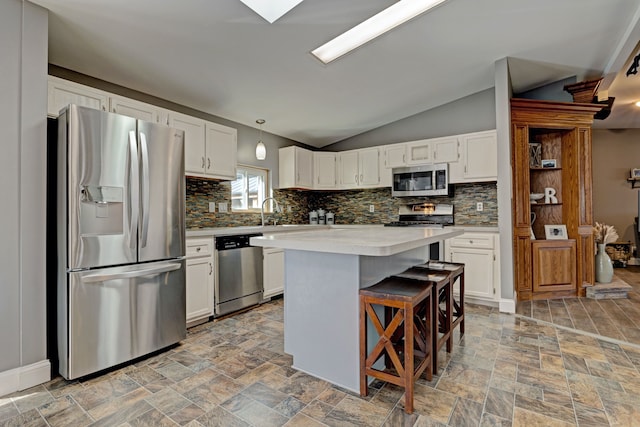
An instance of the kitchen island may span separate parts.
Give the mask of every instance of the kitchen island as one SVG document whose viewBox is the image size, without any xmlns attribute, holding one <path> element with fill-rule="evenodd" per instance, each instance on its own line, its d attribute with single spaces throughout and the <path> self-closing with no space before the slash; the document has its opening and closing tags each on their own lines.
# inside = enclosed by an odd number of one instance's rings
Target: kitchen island
<svg viewBox="0 0 640 427">
<path fill-rule="evenodd" d="M 357 393 L 359 388 L 359 289 L 373 285 L 384 278 L 427 260 L 430 245 L 462 234 L 463 230 L 446 228 L 440 229 L 412 227 L 373 227 L 366 227 L 323 230 L 274 234 L 251 238 L 251 245 L 285 249 L 284 330 L 284 351 L 292 356 L 294 368 Z"/>
</svg>

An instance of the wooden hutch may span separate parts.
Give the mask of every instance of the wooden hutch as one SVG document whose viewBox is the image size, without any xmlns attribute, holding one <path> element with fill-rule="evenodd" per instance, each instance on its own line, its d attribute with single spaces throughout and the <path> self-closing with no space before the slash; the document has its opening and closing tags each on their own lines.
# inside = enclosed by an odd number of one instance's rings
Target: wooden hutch
<svg viewBox="0 0 640 427">
<path fill-rule="evenodd" d="M 512 143 L 513 205 L 515 284 L 518 301 L 571 296 L 585 296 L 585 286 L 594 285 L 594 249 L 592 199 L 592 172 L 591 127 L 594 115 L 604 107 L 596 104 L 545 101 L 513 98 L 511 103 Z M 561 239 L 545 239 L 545 225 L 565 225 L 568 234 Z M 545 187 L 555 190 L 554 198 L 531 201 L 530 193 L 545 193 Z M 544 162 L 544 168 L 540 160 L 552 160 L 556 162 Z"/>
</svg>

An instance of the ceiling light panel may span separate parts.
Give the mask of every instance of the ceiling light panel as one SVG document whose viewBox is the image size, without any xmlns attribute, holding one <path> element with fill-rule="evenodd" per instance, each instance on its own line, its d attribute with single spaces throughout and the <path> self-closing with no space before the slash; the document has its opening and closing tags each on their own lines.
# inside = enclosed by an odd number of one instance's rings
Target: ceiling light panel
<svg viewBox="0 0 640 427">
<path fill-rule="evenodd" d="M 377 14 L 335 38 L 311 52 L 316 57 L 326 64 L 338 58 L 356 48 L 372 40 L 390 30 L 428 11 L 446 0 L 400 0 Z"/>
<path fill-rule="evenodd" d="M 303 1 L 304 0 L 239 0 L 270 23 L 274 22 Z"/>
</svg>

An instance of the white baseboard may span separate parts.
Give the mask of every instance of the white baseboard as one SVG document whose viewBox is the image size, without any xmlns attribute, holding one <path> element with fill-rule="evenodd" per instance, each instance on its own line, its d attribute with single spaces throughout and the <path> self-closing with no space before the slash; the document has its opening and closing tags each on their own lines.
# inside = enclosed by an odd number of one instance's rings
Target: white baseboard
<svg viewBox="0 0 640 427">
<path fill-rule="evenodd" d="M 505 313 L 509 313 L 514 314 L 515 312 L 516 305 L 515 303 L 515 299 L 501 299 L 499 303 L 499 311 Z"/>
<path fill-rule="evenodd" d="M 46 382 L 51 379 L 51 368 L 49 360 L 44 360 L 33 364 L 5 371 L 0 373 L 0 397 L 20 390 L 24 390 L 29 388 Z"/>
</svg>

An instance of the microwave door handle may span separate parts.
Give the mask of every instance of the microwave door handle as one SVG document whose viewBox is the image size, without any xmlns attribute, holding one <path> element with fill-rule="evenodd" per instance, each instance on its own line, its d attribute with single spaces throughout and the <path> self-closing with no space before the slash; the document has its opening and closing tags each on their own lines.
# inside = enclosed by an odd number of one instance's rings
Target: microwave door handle
<svg viewBox="0 0 640 427">
<path fill-rule="evenodd" d="M 139 221 L 139 165 L 137 149 L 137 140 L 135 131 L 129 131 L 129 148 L 130 170 L 130 195 L 129 200 L 130 206 L 129 229 L 129 247 L 133 249 L 136 245 L 138 221 Z"/>
<path fill-rule="evenodd" d="M 149 190 L 150 183 L 149 180 L 149 164 L 148 147 L 146 139 L 146 135 L 142 132 L 140 132 L 142 167 L 142 228 L 141 247 L 146 247 L 148 234 L 149 222 L 150 197 Z"/>
</svg>

